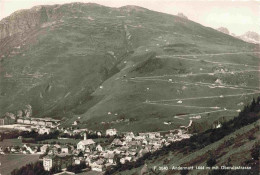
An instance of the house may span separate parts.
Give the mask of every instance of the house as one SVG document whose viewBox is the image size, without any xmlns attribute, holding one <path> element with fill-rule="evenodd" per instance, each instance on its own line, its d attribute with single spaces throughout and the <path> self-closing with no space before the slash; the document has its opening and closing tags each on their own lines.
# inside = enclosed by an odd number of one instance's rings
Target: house
<svg viewBox="0 0 260 175">
<path fill-rule="evenodd" d="M 17 152 L 17 151 L 13 146 L 10 151 L 13 152 L 11 153 Z"/>
<path fill-rule="evenodd" d="M 62 146 L 61 148 L 61 152 L 64 153 L 68 153 L 69 151 L 68 146 Z"/>
<path fill-rule="evenodd" d="M 88 166 L 91 162 L 91 160 L 89 156 L 85 159 L 86 164 L 88 164 Z"/>
<path fill-rule="evenodd" d="M 121 154 L 122 150 L 118 148 L 116 149 L 114 149 L 114 153 L 117 154 Z"/>
<path fill-rule="evenodd" d="M 5 121 L 4 119 L 0 119 L 0 125 L 4 125 L 5 124 L 4 120 Z"/>
<path fill-rule="evenodd" d="M 89 164 L 89 166 L 90 166 L 92 171 L 96 171 L 100 172 L 104 171 L 104 167 L 103 163 L 104 165 L 104 160 L 103 159 L 99 159 L 99 160 Z"/>
<path fill-rule="evenodd" d="M 89 146 L 85 148 L 85 152 L 87 153 L 91 153 L 92 150 Z"/>
<path fill-rule="evenodd" d="M 27 119 L 25 119 L 24 122 L 24 124 L 31 124 L 31 121 Z"/>
<path fill-rule="evenodd" d="M 125 141 L 130 142 L 133 140 L 133 137 L 130 136 L 126 136 Z"/>
<path fill-rule="evenodd" d="M 74 161 L 75 165 L 78 165 L 82 163 L 83 162 L 83 158 L 81 157 L 77 157 L 77 159 L 76 157 Z"/>
<path fill-rule="evenodd" d="M 46 144 L 42 146 L 41 145 L 40 149 L 42 153 L 46 153 L 46 152 L 49 147 L 49 146 L 50 145 Z"/>
<path fill-rule="evenodd" d="M 108 153 L 104 155 L 104 159 L 105 157 L 107 159 L 107 163 L 111 164 L 115 164 L 116 163 L 115 160 L 115 154 L 113 153 Z"/>
<path fill-rule="evenodd" d="M 141 142 L 139 141 L 131 141 L 127 143 L 129 147 L 130 146 L 140 146 L 141 144 Z"/>
<path fill-rule="evenodd" d="M 114 139 L 111 144 L 113 146 L 122 146 L 123 144 L 123 142 L 119 139 Z"/>
<path fill-rule="evenodd" d="M 125 158 L 121 158 L 120 161 L 121 164 L 125 164 L 126 162 L 130 162 L 132 158 L 130 157 L 123 157 Z"/>
<path fill-rule="evenodd" d="M 50 134 L 50 128 L 44 128 L 46 127 L 42 128 L 39 128 L 38 133 L 42 135 L 46 133 L 46 134 Z"/>
<path fill-rule="evenodd" d="M 77 150 L 85 151 L 87 149 L 85 148 L 94 147 L 95 143 L 92 139 L 86 139 L 86 132 L 84 135 L 84 140 L 81 140 L 77 145 Z"/>
<path fill-rule="evenodd" d="M 99 130 L 97 133 L 98 138 L 99 137 L 103 136 L 102 135 L 102 134 Z"/>
<path fill-rule="evenodd" d="M 25 144 L 22 146 L 31 154 L 36 153 L 30 148 L 32 147 L 30 147 Z"/>
<path fill-rule="evenodd" d="M 78 121 L 74 121 L 72 125 L 76 126 L 77 124 L 78 126 Z"/>
<path fill-rule="evenodd" d="M 46 122 L 44 121 L 40 121 L 37 123 L 41 126 L 45 126 Z"/>
<path fill-rule="evenodd" d="M 133 138 L 135 137 L 134 133 L 132 132 L 127 132 L 123 135 L 125 135 L 125 137 L 129 136 Z"/>
<path fill-rule="evenodd" d="M 62 132 L 65 134 L 73 135 L 72 134 L 72 132 L 66 129 Z"/>
<path fill-rule="evenodd" d="M 43 158 L 43 166 L 45 171 L 50 171 L 51 169 L 54 165 L 54 163 L 56 158 L 57 157 L 48 155 L 44 157 Z"/>
<path fill-rule="evenodd" d="M 133 138 L 136 140 L 141 140 L 139 141 L 145 140 L 145 136 L 137 136 Z"/>
<path fill-rule="evenodd" d="M 138 157 L 141 157 L 145 154 L 149 152 L 148 148 L 143 148 L 145 149 L 141 149 L 138 153 Z"/>
<path fill-rule="evenodd" d="M 160 133 L 158 132 L 152 132 L 148 133 L 149 138 L 152 139 L 158 137 L 160 137 Z"/>
<path fill-rule="evenodd" d="M 31 124 L 33 125 L 37 125 L 38 123 L 38 121 L 36 120 L 31 120 Z"/>
<path fill-rule="evenodd" d="M 46 124 L 47 127 L 52 127 L 53 125 L 54 124 L 50 121 L 47 121 Z"/>
<path fill-rule="evenodd" d="M 102 146 L 99 144 L 96 148 L 97 151 L 102 152 L 103 150 Z"/>
<path fill-rule="evenodd" d="M 24 120 L 22 119 L 17 119 L 17 123 L 24 123 Z"/>
<path fill-rule="evenodd" d="M 115 129 L 109 129 L 107 130 L 106 131 L 106 136 L 113 136 L 117 134 L 117 130 Z"/>
</svg>

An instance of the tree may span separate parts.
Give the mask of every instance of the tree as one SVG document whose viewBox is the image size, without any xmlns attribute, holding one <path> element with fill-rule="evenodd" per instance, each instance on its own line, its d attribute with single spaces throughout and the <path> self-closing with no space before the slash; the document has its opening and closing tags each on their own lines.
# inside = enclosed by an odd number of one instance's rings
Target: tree
<svg viewBox="0 0 260 175">
<path fill-rule="evenodd" d="M 78 155 L 78 157 L 84 157 L 84 155 L 82 151 L 80 151 Z"/>
<path fill-rule="evenodd" d="M 185 169 L 186 170 L 181 170 L 180 173 L 182 175 L 187 175 L 189 171 Z"/>
<path fill-rule="evenodd" d="M 251 151 L 251 155 L 254 160 L 259 160 L 260 145 L 260 144 L 255 144 L 252 150 Z"/>
<path fill-rule="evenodd" d="M 211 157 L 207 160 L 206 164 L 207 162 L 207 166 L 211 167 L 215 165 L 217 163 L 216 160 L 216 159 L 213 153 L 211 152 L 209 152 L 209 157 Z"/>
</svg>

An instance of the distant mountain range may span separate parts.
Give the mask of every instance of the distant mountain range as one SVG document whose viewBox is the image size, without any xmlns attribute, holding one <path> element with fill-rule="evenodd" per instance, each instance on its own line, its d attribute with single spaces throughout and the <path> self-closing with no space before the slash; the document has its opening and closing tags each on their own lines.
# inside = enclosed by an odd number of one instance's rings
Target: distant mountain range
<svg viewBox="0 0 260 175">
<path fill-rule="evenodd" d="M 247 42 L 256 44 L 260 44 L 260 35 L 258 33 L 250 31 L 247 32 L 242 35 L 240 35 L 238 36 L 233 33 L 230 33 L 228 29 L 224 27 L 221 27 L 216 29 L 221 32 L 232 36 L 240 39 Z"/>
</svg>

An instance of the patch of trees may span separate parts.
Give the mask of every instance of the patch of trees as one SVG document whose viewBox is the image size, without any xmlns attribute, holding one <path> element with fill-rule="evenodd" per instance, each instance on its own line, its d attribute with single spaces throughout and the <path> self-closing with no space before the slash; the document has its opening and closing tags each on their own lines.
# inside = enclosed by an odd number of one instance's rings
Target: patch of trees
<svg viewBox="0 0 260 175">
<path fill-rule="evenodd" d="M 44 170 L 44 169 L 42 164 L 43 163 L 38 161 L 38 162 L 27 164 L 19 169 L 14 169 L 11 173 L 11 175 L 49 175 L 54 174 L 60 172 L 60 170 L 54 166 L 51 170 L 50 172 Z"/>
<path fill-rule="evenodd" d="M 33 130 L 34 131 L 12 131 L 4 133 L 1 133 L 1 139 L 11 139 L 18 138 L 20 135 L 23 139 L 22 140 L 23 143 L 36 143 L 37 141 L 41 141 L 51 139 L 57 139 L 59 135 L 59 131 L 55 131 L 50 133 L 51 134 L 46 134 L 46 133 L 42 135 L 39 134 Z"/>
<path fill-rule="evenodd" d="M 214 129 L 210 129 L 196 135 L 194 135 L 188 139 L 184 139 L 178 142 L 174 142 L 167 146 L 164 146 L 163 148 L 152 153 L 146 153 L 143 157 L 139 158 L 136 162 L 128 162 L 124 164 L 119 163 L 114 167 L 108 169 L 105 173 L 106 175 L 111 174 L 122 171 L 128 170 L 139 167 L 144 165 L 146 160 L 152 160 L 153 158 L 157 158 L 161 156 L 167 155 L 170 151 L 180 151 L 184 153 L 194 152 L 195 151 L 201 149 L 206 146 L 215 142 L 230 134 L 243 127 L 249 124 L 256 122 L 260 118 L 259 114 L 260 110 L 260 97 L 258 97 L 257 100 L 253 99 L 252 103 L 244 108 L 239 114 L 238 116 L 231 120 L 223 123 L 222 127 Z M 207 162 L 210 167 L 217 163 L 215 158 L 212 155 Z M 252 157 L 255 158 L 259 155 L 259 146 L 252 151 Z M 229 141 L 232 142 L 232 140 Z M 226 143 L 229 144 L 231 143 Z M 258 155 L 257 153 L 258 150 Z"/>
<path fill-rule="evenodd" d="M 77 174 L 78 173 L 82 172 L 83 169 L 87 168 L 86 163 L 84 162 L 82 162 L 78 165 L 70 165 L 67 167 L 67 171 L 73 172 Z"/>
<path fill-rule="evenodd" d="M 260 143 L 256 143 L 251 151 L 251 155 L 254 160 L 259 160 L 260 148 Z"/>
<path fill-rule="evenodd" d="M 34 131 L 30 132 L 29 132 L 21 134 L 22 138 L 23 136 L 22 142 L 25 143 L 35 143 L 37 142 L 46 140 L 51 139 L 58 139 L 59 133 L 59 131 L 55 131 L 48 134 L 45 134 L 47 133 L 41 135 Z M 23 139 L 25 138 L 30 138 L 28 139 Z"/>
<path fill-rule="evenodd" d="M 83 139 L 84 137 L 82 135 L 78 134 L 71 135 L 66 133 L 62 133 L 64 134 L 60 134 L 60 137 L 64 138 L 79 139 Z M 101 136 L 102 137 L 99 136 L 95 133 L 88 133 L 87 135 L 87 139 L 95 139 L 103 137 Z"/>
<path fill-rule="evenodd" d="M 78 139 L 84 139 L 82 138 L 84 137 L 79 134 L 71 135 L 66 133 L 62 133 L 61 135 L 60 133 L 60 137 L 65 138 Z"/>
<path fill-rule="evenodd" d="M 8 131 L 10 132 L 0 133 L 1 135 L 1 141 L 3 141 L 5 139 L 12 139 L 16 138 L 20 136 L 20 132 L 18 131 Z"/>
</svg>

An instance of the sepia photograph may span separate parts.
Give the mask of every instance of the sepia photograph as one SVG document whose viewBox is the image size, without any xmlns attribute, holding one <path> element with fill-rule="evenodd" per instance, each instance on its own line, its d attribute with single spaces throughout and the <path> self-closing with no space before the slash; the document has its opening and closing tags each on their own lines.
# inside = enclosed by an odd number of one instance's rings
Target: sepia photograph
<svg viewBox="0 0 260 175">
<path fill-rule="evenodd" d="M 0 175 L 186 175 L 260 175 L 260 170 L 260 53 L 260 0 L 70 0 L 0 0 Z"/>
</svg>

